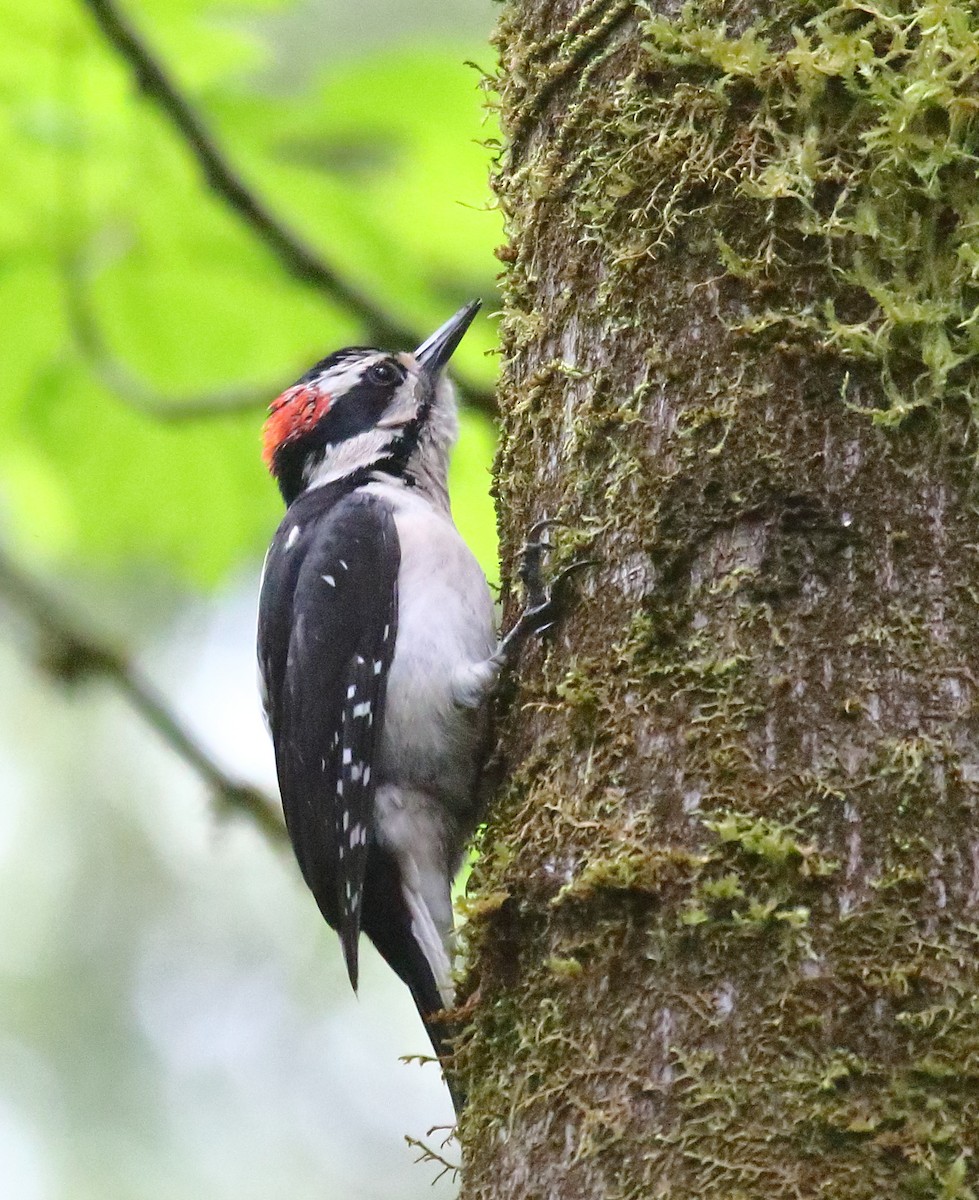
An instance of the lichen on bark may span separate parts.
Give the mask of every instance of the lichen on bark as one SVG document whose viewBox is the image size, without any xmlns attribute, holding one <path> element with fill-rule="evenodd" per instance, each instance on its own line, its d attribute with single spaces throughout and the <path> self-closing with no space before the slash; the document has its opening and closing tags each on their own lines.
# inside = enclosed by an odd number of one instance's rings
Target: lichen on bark
<svg viewBox="0 0 979 1200">
<path fill-rule="evenodd" d="M 646 5 L 617 0 L 524 0 L 501 10 L 499 100 L 507 141 L 496 183 L 505 212 L 502 429 L 497 482 L 507 563 L 533 519 L 557 517 L 555 563 L 586 552 L 600 560 L 571 616 L 545 650 L 527 657 L 502 733 L 513 771 L 491 814 L 471 886 L 467 1023 L 456 1057 L 470 1104 L 462 1120 L 466 1197 L 961 1197 L 978 1194 L 975 1128 L 979 1128 L 979 762 L 974 378 L 979 237 L 976 11 L 963 3 Z"/>
</svg>

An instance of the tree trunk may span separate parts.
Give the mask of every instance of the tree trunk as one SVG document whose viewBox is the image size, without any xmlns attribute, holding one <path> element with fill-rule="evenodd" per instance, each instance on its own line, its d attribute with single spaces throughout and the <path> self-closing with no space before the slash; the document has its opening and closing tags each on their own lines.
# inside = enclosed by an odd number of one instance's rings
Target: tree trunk
<svg viewBox="0 0 979 1200">
<path fill-rule="evenodd" d="M 465 1200 L 539 1198 L 960 1197 L 979 1195 L 979 825 L 979 564 L 974 425 L 979 204 L 975 179 L 977 35 L 974 5 L 958 2 L 870 6 L 706 0 L 699 10 L 604 0 L 510 0 L 499 27 L 504 151 L 496 184 L 510 224 L 504 287 L 503 441 L 497 469 L 505 563 L 513 570 L 522 535 L 542 515 L 560 519 L 552 568 L 582 555 L 600 562 L 583 580 L 580 600 L 547 649 L 527 655 L 502 731 L 512 773 L 492 812 L 470 897 L 469 1021 L 457 1057 L 469 1104 L 461 1123 Z"/>
</svg>

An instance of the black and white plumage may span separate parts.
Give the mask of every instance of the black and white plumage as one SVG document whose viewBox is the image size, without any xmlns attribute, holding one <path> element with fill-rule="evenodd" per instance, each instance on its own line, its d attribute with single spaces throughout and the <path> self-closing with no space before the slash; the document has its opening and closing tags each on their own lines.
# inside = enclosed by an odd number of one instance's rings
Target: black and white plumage
<svg viewBox="0 0 979 1200">
<path fill-rule="evenodd" d="M 387 683 L 397 630 L 398 540 L 391 511 L 375 498 L 334 484 L 306 492 L 295 501 L 270 548 L 262 593 L 260 659 L 266 690 L 266 709 L 275 739 L 277 766 L 284 812 L 302 872 L 327 921 L 340 932 L 352 981 L 357 979 L 357 938 L 368 853 L 368 831 L 372 831 L 377 739 L 383 725 Z"/>
<path fill-rule="evenodd" d="M 267 556 L 260 602 L 258 641 L 259 663 L 286 821 L 302 872 L 327 922 L 338 930 L 352 983 L 356 988 L 359 934 L 363 930 L 410 989 L 439 1053 L 444 1049 L 433 1014 L 451 1005 L 452 912 L 450 890 L 468 839 L 480 816 L 479 783 L 488 748 L 488 698 L 512 642 L 497 645 L 492 600 L 484 575 L 451 520 L 447 490 L 448 457 L 457 432 L 454 394 L 442 370 L 479 308 L 476 302 L 461 310 L 412 354 L 391 354 L 367 347 L 342 350 L 321 361 L 272 405 L 265 429 L 265 457 L 289 506 Z"/>
</svg>

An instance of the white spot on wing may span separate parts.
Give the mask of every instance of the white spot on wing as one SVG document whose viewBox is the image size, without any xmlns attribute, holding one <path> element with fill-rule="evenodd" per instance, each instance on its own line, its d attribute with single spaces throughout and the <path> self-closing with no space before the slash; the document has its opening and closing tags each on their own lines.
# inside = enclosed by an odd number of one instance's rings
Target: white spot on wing
<svg viewBox="0 0 979 1200">
<path fill-rule="evenodd" d="M 344 765 L 349 765 L 352 761 L 352 750 L 348 747 L 343 749 L 343 753 L 342 760 Z"/>
<path fill-rule="evenodd" d="M 369 717 L 371 714 L 371 706 L 370 702 L 365 701 L 355 705 L 352 710 L 352 716 L 359 719 L 360 718 Z"/>
<path fill-rule="evenodd" d="M 290 530 L 286 542 L 285 549 L 289 550 L 293 547 L 301 532 L 301 527 L 298 525 L 294 525 Z"/>
<path fill-rule="evenodd" d="M 321 577 L 328 585 L 335 588 L 336 584 L 335 579 L 332 575 L 327 574 L 323 574 Z"/>
</svg>

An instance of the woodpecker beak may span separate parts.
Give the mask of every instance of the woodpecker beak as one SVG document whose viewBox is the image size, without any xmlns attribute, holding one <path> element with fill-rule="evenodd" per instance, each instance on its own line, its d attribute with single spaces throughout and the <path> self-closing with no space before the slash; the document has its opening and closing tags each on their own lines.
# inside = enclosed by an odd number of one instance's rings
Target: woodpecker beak
<svg viewBox="0 0 979 1200">
<path fill-rule="evenodd" d="M 434 377 L 438 375 L 448 362 L 461 341 L 481 306 L 481 301 L 477 299 L 464 306 L 424 341 L 414 352 L 414 357 L 430 376 Z"/>
</svg>

